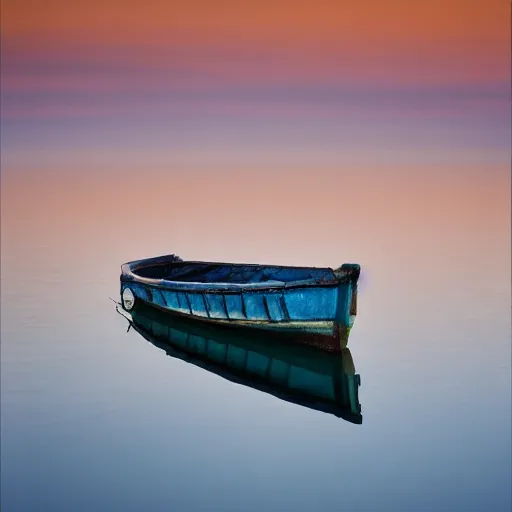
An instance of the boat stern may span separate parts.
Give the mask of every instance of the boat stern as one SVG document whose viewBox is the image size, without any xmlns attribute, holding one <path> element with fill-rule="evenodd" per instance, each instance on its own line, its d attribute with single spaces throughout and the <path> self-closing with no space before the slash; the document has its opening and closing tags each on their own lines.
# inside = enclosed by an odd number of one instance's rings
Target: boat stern
<svg viewBox="0 0 512 512">
<path fill-rule="evenodd" d="M 340 325 L 349 329 L 353 326 L 357 312 L 357 287 L 360 274 L 360 265 L 356 264 L 344 264 L 333 272 L 340 281 L 338 288 L 336 312 L 335 317 L 335 322 Z"/>
</svg>

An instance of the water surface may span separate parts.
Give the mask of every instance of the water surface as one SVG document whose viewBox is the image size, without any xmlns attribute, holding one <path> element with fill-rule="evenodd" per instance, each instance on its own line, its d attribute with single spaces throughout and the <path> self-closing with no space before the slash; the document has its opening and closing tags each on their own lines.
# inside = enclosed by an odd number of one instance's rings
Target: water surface
<svg viewBox="0 0 512 512">
<path fill-rule="evenodd" d="M 4 511 L 49 510 L 284 510 L 311 511 L 326 507 L 364 511 L 384 510 L 509 511 L 511 503 L 510 260 L 510 181 L 506 171 L 439 170 L 418 174 L 388 170 L 381 180 L 368 179 L 369 174 L 328 169 L 295 172 L 290 195 L 290 171 L 177 172 L 108 174 L 42 170 L 5 173 L 2 177 L 1 468 L 1 504 Z M 187 362 L 170 357 L 128 327 L 108 297 L 117 298 L 120 266 L 125 261 L 175 252 L 185 259 L 327 266 L 353 261 L 363 265 L 357 318 L 348 343 L 360 379 L 359 397 L 364 420 L 360 426 L 229 381 Z M 352 194 L 342 193 L 350 183 Z"/>
</svg>

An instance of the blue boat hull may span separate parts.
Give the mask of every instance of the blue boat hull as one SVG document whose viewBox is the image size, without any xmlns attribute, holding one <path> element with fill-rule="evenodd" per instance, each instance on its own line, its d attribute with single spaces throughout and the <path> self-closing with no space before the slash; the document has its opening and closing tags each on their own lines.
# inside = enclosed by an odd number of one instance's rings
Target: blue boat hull
<svg viewBox="0 0 512 512">
<path fill-rule="evenodd" d="M 170 314 L 184 316 L 200 321 L 218 325 L 262 330 L 278 333 L 300 333 L 333 338 L 329 348 L 336 350 L 346 346 L 349 331 L 354 321 L 356 309 L 358 266 L 342 266 L 338 276 L 330 275 L 312 280 L 297 280 L 245 283 L 193 282 L 170 281 L 156 276 L 147 277 L 138 269 L 150 267 L 171 257 L 163 257 L 124 265 L 121 277 L 121 298 L 128 288 L 133 295 L 135 303 L 141 302 Z M 280 276 L 287 273 L 293 277 L 294 267 L 279 267 Z M 180 265 L 190 265 L 188 261 Z M 208 264 L 213 265 L 229 265 L 225 264 Z"/>
</svg>

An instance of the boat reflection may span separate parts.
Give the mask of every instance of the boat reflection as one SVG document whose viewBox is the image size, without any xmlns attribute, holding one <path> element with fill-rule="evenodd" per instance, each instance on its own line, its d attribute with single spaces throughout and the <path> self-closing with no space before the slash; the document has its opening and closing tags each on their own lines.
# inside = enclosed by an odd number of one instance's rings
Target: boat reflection
<svg viewBox="0 0 512 512">
<path fill-rule="evenodd" d="M 342 349 L 340 353 L 330 353 L 314 348 L 256 334 L 240 333 L 232 330 L 216 328 L 181 319 L 172 318 L 150 307 L 140 306 L 128 313 L 118 305 L 116 310 L 129 321 L 130 326 L 151 343 L 171 356 L 188 362 L 232 381 L 273 395 L 283 400 L 316 410 L 331 414 L 355 424 L 362 424 L 361 408 L 358 397 L 360 377 L 356 372 L 349 348 Z"/>
</svg>

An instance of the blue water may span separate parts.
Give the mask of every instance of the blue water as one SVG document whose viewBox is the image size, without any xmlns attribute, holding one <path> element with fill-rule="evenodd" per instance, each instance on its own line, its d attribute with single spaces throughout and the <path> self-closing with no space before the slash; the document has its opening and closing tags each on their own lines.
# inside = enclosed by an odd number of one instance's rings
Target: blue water
<svg viewBox="0 0 512 512">
<path fill-rule="evenodd" d="M 378 251 L 362 250 L 359 260 L 337 248 L 321 255 L 320 267 L 328 261 L 337 266 L 345 260 L 361 262 L 363 268 L 357 318 L 348 343 L 360 379 L 359 395 L 364 423 L 357 425 L 231 382 L 188 363 L 168 356 L 128 327 L 108 297 L 118 298 L 120 264 L 129 259 L 161 254 L 161 247 L 133 246 L 128 225 L 115 232 L 111 224 L 83 236 L 53 236 L 49 230 L 32 239 L 11 233 L 2 248 L 1 387 L 1 511 L 175 511 L 314 511 L 326 508 L 356 511 L 509 511 L 511 506 L 511 471 L 510 286 L 509 255 L 487 249 L 457 253 L 449 247 L 422 257 L 423 249 L 380 247 Z M 185 247 L 165 243 L 170 252 L 201 258 L 193 246 Z M 263 262 L 287 263 L 280 254 Z M 474 239 L 461 247 L 481 247 Z M 310 259 L 291 263 L 316 263 Z"/>
</svg>

